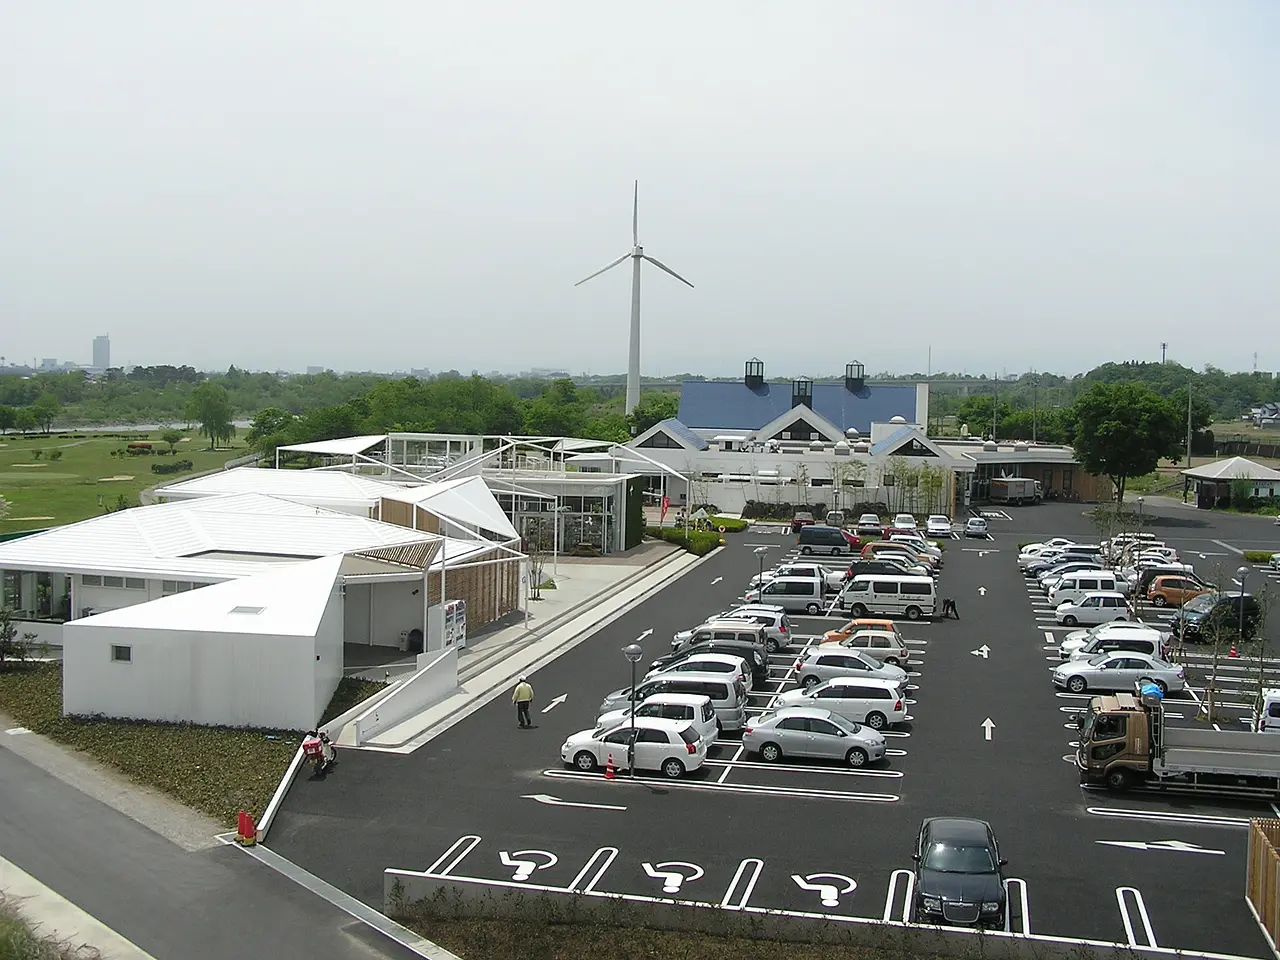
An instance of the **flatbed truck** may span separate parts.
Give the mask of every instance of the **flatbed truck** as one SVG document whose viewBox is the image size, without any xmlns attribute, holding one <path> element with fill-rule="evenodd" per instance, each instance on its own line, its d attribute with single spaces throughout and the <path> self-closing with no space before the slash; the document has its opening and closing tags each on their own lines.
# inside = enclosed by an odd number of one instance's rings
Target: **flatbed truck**
<svg viewBox="0 0 1280 960">
<path fill-rule="evenodd" d="M 1024 478 L 994 478 L 990 480 L 989 499 L 993 503 L 1020 505 L 1041 502 L 1043 495 L 1043 489 L 1040 481 Z"/>
<path fill-rule="evenodd" d="M 1079 717 L 1080 737 L 1076 760 L 1082 785 L 1103 786 L 1115 791 L 1137 789 L 1197 792 L 1271 800 L 1280 799 L 1280 737 L 1243 731 L 1171 727 L 1166 724 L 1160 695 L 1138 690 L 1134 694 L 1122 693 L 1093 697 L 1086 712 Z"/>
</svg>

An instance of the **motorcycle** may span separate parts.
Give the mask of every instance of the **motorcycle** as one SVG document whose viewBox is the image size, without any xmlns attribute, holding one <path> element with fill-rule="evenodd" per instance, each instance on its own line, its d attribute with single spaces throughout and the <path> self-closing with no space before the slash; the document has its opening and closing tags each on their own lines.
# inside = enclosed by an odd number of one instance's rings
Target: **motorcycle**
<svg viewBox="0 0 1280 960">
<path fill-rule="evenodd" d="M 337 763 L 337 753 L 328 737 L 322 733 L 318 734 L 310 733 L 304 740 L 302 744 L 304 758 L 312 763 L 314 776 L 321 776 Z"/>
</svg>

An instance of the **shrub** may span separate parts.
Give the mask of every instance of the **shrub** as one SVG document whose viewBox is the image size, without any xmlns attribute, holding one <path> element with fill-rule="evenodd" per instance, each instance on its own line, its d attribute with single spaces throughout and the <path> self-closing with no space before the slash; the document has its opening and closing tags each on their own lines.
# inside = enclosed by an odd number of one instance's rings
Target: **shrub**
<svg viewBox="0 0 1280 960">
<path fill-rule="evenodd" d="M 193 469 L 194 464 L 191 460 L 185 459 L 167 463 L 152 463 L 151 470 L 154 474 L 166 475 Z"/>
<path fill-rule="evenodd" d="M 720 535 L 716 532 L 692 532 L 686 537 L 682 528 L 663 528 L 650 526 L 646 528 L 646 535 L 653 539 L 659 539 L 680 546 L 698 556 L 705 555 L 720 545 Z"/>
<path fill-rule="evenodd" d="M 721 516 L 716 515 L 710 518 L 711 525 L 717 528 L 723 526 L 726 532 L 742 532 L 749 528 L 749 522 L 737 518 Z"/>
<path fill-rule="evenodd" d="M 35 448 L 31 451 L 33 459 L 38 460 L 42 458 L 44 454 L 44 450 L 41 448 Z"/>
<path fill-rule="evenodd" d="M 62 458 L 63 454 L 62 450 L 53 450 L 48 456 L 49 461 L 58 461 Z"/>
<path fill-rule="evenodd" d="M 1269 564 L 1273 553 L 1272 551 L 1249 550 L 1244 552 L 1243 556 L 1244 560 L 1255 563 Z"/>
</svg>

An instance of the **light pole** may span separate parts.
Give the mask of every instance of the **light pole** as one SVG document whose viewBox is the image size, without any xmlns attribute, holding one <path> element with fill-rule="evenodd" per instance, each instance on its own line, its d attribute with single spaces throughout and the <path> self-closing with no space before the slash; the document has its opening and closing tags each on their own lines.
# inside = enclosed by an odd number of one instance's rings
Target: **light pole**
<svg viewBox="0 0 1280 960">
<path fill-rule="evenodd" d="M 759 574 L 757 582 L 757 589 L 762 589 L 763 585 L 763 568 L 764 558 L 769 548 L 766 546 L 758 546 L 753 551 L 757 557 L 759 562 Z"/>
<path fill-rule="evenodd" d="M 636 733 L 635 724 L 636 667 L 643 655 L 643 650 L 638 644 L 632 643 L 621 649 L 631 667 L 631 682 L 630 715 L 631 736 L 628 746 L 628 768 L 630 775 L 634 777 L 634 745 Z"/>
<path fill-rule="evenodd" d="M 1141 580 L 1141 571 L 1137 569 L 1136 560 L 1135 558 L 1134 602 L 1135 608 L 1135 616 L 1138 621 L 1141 621 L 1141 596 L 1137 586 Z M 1135 501 L 1138 508 L 1138 520 L 1137 529 L 1140 534 L 1142 528 L 1144 499 L 1142 496 L 1138 496 Z M 1140 547 L 1137 553 L 1141 553 Z"/>
<path fill-rule="evenodd" d="M 1242 644 L 1245 638 L 1243 630 L 1244 612 L 1244 603 L 1245 585 L 1250 569 L 1245 566 L 1241 566 L 1237 569 L 1236 573 L 1240 587 L 1240 595 L 1238 629 L 1239 640 Z"/>
</svg>

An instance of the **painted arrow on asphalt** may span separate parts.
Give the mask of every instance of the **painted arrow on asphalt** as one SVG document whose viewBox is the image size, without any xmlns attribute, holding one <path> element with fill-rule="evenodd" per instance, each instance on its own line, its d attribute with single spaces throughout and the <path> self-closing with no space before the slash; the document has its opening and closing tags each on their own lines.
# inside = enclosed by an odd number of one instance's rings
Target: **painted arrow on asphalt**
<svg viewBox="0 0 1280 960">
<path fill-rule="evenodd" d="M 549 702 L 547 706 L 542 709 L 541 713 L 545 714 L 548 713 L 557 706 L 564 703 L 567 699 L 567 694 L 562 694 Z"/>
<path fill-rule="evenodd" d="M 992 734 L 996 724 L 988 717 L 981 725 L 984 731 L 986 741 L 990 741 L 993 739 Z"/>
<path fill-rule="evenodd" d="M 711 585 L 714 585 L 722 581 L 724 578 L 721 576 L 716 578 L 711 581 Z"/>
<path fill-rule="evenodd" d="M 986 590 L 985 586 L 980 586 L 978 589 L 980 596 L 985 596 Z"/>
<path fill-rule="evenodd" d="M 1095 843 L 1130 849 L 1196 853 L 1214 855 L 1225 855 L 1225 851 L 1200 847 L 1195 844 L 1174 840 L 1151 842 L 1129 841 L 1115 841 L 1099 840 Z"/>
<path fill-rule="evenodd" d="M 970 651 L 972 655 L 987 659 L 989 658 L 990 648 L 985 644 L 974 650 Z"/>
<path fill-rule="evenodd" d="M 587 803 L 566 801 L 550 795 L 542 794 L 522 795 L 523 799 L 532 799 L 544 805 L 585 808 L 606 810 L 625 811 L 628 807 L 620 805 Z"/>
<path fill-rule="evenodd" d="M 641 633 L 640 636 L 636 639 L 636 643 L 642 641 L 654 632 L 652 628 L 650 628 Z"/>
</svg>

